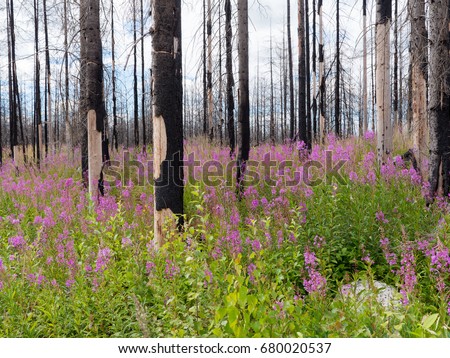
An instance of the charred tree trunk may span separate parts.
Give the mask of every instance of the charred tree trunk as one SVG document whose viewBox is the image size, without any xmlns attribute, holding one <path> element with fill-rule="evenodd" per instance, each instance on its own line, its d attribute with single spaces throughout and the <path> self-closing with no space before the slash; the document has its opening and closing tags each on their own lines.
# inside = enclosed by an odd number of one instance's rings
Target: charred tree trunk
<svg viewBox="0 0 450 358">
<path fill-rule="evenodd" d="M 340 40 L 339 36 L 340 31 L 339 24 L 340 21 L 339 16 L 339 7 L 340 1 L 338 0 L 336 2 L 336 65 L 335 88 L 335 132 L 337 137 L 341 137 L 340 108 L 340 51 Z"/>
<path fill-rule="evenodd" d="M 133 42 L 133 59 L 134 63 L 133 70 L 133 87 L 134 109 L 134 143 L 137 148 L 140 142 L 139 123 L 138 85 L 137 72 L 137 46 L 136 11 L 137 13 L 136 4 L 137 0 L 133 0 Z"/>
<path fill-rule="evenodd" d="M 227 84 L 227 114 L 228 132 L 230 148 L 230 157 L 234 157 L 235 147 L 235 136 L 234 113 L 235 108 L 234 103 L 234 97 L 233 93 L 234 81 L 233 71 L 232 52 L 232 30 L 231 21 L 232 17 L 231 4 L 231 0 L 225 0 L 226 31 L 226 62 Z"/>
<path fill-rule="evenodd" d="M 305 62 L 306 86 L 306 111 L 307 127 L 306 144 L 308 149 L 311 149 L 312 145 L 312 130 L 311 107 L 311 79 L 310 72 L 311 74 L 310 57 L 310 43 L 309 20 L 309 0 L 305 0 L 304 15 L 304 31 L 305 53 Z"/>
<path fill-rule="evenodd" d="M 183 162 L 183 92 L 182 71 L 181 0 L 153 0 L 152 56 L 153 70 L 153 122 L 155 201 L 154 232 L 155 243 L 159 247 L 163 246 L 165 239 L 165 234 L 163 230 L 163 225 L 166 220 L 173 221 L 173 215 L 178 215 L 178 226 L 182 225 L 183 203 L 183 172 L 182 168 Z"/>
<path fill-rule="evenodd" d="M 102 169 L 103 163 L 109 160 L 108 143 L 105 131 L 105 122 L 106 114 L 103 89 L 103 70 L 102 47 L 100 32 L 100 15 L 99 0 L 87 0 L 80 3 L 80 31 L 81 35 L 80 44 L 81 69 L 80 82 L 80 113 L 81 117 L 86 119 L 86 128 L 83 137 L 82 160 L 84 179 L 86 181 L 85 175 L 88 174 L 87 180 L 88 180 L 89 191 L 92 198 L 97 193 L 103 195 L 103 178 Z M 92 143 L 88 138 L 88 134 L 90 138 L 96 137 L 96 142 Z M 95 133 L 87 133 L 88 127 L 94 130 Z"/>
<path fill-rule="evenodd" d="M 117 102 L 116 79 L 115 54 L 115 38 L 114 15 L 114 5 L 113 0 L 111 0 L 111 51 L 112 73 L 112 95 L 113 117 L 112 140 L 112 147 L 118 152 L 118 134 L 117 125 L 118 127 L 117 118 Z"/>
<path fill-rule="evenodd" d="M 248 36 L 248 0 L 238 0 L 238 31 L 239 65 L 239 101 L 238 124 L 239 126 L 237 168 L 237 180 L 240 194 L 242 193 L 244 182 L 244 176 L 248 159 L 249 159 L 250 143 L 249 103 L 249 59 Z"/>
<path fill-rule="evenodd" d="M 207 45 L 208 49 L 207 64 L 208 68 L 207 69 L 207 86 L 208 108 L 208 118 L 209 140 L 211 143 L 214 137 L 213 112 L 213 104 L 212 81 L 212 15 L 211 0 L 208 0 L 207 17 Z"/>
<path fill-rule="evenodd" d="M 319 106 L 319 135 L 321 144 L 324 140 L 325 136 L 325 95 L 326 87 L 324 69 L 324 54 L 323 31 L 323 0 L 318 0 L 319 27 L 319 89 L 320 93 L 319 98 L 320 99 Z"/>
<path fill-rule="evenodd" d="M 40 81 L 40 70 L 39 47 L 39 11 L 38 4 L 37 0 L 34 0 L 34 10 L 35 50 L 35 78 L 34 101 L 34 120 L 35 128 L 34 126 L 35 159 L 38 166 L 40 165 L 42 146 L 42 137 L 41 104 Z"/>
<path fill-rule="evenodd" d="M 305 63 L 306 59 L 305 50 L 305 21 L 304 23 L 305 15 L 304 0 L 298 0 L 298 68 L 299 86 L 298 99 L 299 117 L 298 128 L 299 140 L 305 142 L 303 143 L 308 144 L 308 133 L 306 103 L 306 72 Z"/>
<path fill-rule="evenodd" d="M 449 45 L 449 0 L 435 0 L 429 4 L 430 18 L 430 47 L 429 70 L 429 106 L 430 146 L 430 170 L 429 175 L 430 189 L 428 202 L 432 201 L 438 193 L 448 199 L 450 184 L 450 143 L 449 138 L 450 132 L 449 128 L 450 106 L 450 77 L 449 72 L 450 68 Z"/>
<path fill-rule="evenodd" d="M 295 136 L 295 125 L 296 121 L 295 110 L 294 87 L 293 66 L 292 44 L 291 33 L 291 9 L 290 0 L 287 0 L 287 29 L 288 51 L 289 75 L 289 81 L 290 85 L 289 89 L 290 93 L 290 141 L 294 140 Z"/>
<path fill-rule="evenodd" d="M 316 5 L 316 0 L 312 0 L 313 8 L 313 34 L 312 38 L 313 44 L 312 63 L 313 81 L 313 87 L 312 110 L 313 135 L 311 142 L 312 144 L 313 139 L 317 139 L 318 128 L 317 123 L 317 73 L 316 62 L 317 58 L 316 49 L 316 8 L 315 3 Z"/>
</svg>

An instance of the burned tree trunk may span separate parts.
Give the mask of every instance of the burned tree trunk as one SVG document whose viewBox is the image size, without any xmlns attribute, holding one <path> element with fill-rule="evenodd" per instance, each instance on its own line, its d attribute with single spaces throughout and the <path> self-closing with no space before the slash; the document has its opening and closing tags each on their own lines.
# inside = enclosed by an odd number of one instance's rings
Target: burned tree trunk
<svg viewBox="0 0 450 358">
<path fill-rule="evenodd" d="M 183 172 L 182 168 L 183 154 L 183 118 L 182 101 L 183 97 L 182 76 L 181 11 L 181 0 L 153 0 L 153 23 L 152 34 L 153 86 L 152 90 L 153 120 L 154 163 L 155 197 L 154 236 L 156 245 L 160 247 L 164 244 L 165 236 L 163 229 L 164 222 L 173 220 L 173 215 L 178 215 L 178 224 L 182 225 L 183 203 Z"/>
<path fill-rule="evenodd" d="M 80 3 L 80 29 L 81 35 L 80 46 L 81 64 L 80 87 L 80 112 L 81 118 L 86 118 L 86 125 L 82 145 L 82 161 L 83 177 L 85 181 L 87 176 L 89 191 L 92 198 L 97 192 L 103 194 L 102 167 L 103 163 L 109 160 L 108 144 L 105 129 L 105 121 L 106 115 L 103 88 L 103 71 L 102 46 L 100 33 L 99 4 L 99 0 L 87 0 Z M 88 133 L 88 127 L 94 131 L 96 133 Z M 94 143 L 87 138 L 95 138 Z"/>
<path fill-rule="evenodd" d="M 241 192 L 244 184 L 243 179 L 245 172 L 247 162 L 249 158 L 250 144 L 249 101 L 249 59 L 248 36 L 248 0 L 238 0 L 238 37 L 239 59 L 239 103 L 238 122 L 239 128 L 238 145 L 237 170 L 237 180 L 239 187 L 239 192 Z"/>
<path fill-rule="evenodd" d="M 430 189 L 428 203 L 439 193 L 448 198 L 450 182 L 450 143 L 449 138 L 450 132 L 449 127 L 450 105 L 450 78 L 449 35 L 448 31 L 449 27 L 449 0 L 436 0 L 430 3 L 430 37 L 429 82 L 429 113 L 430 153 L 430 168 L 429 175 Z"/>
<path fill-rule="evenodd" d="M 231 4 L 231 0 L 225 0 L 226 31 L 226 61 L 227 83 L 227 88 L 226 92 L 227 100 L 227 104 L 226 108 L 227 114 L 228 131 L 230 147 L 230 157 L 234 157 L 235 147 L 235 136 L 234 113 L 235 108 L 234 103 L 234 97 L 233 93 L 234 81 L 233 71 L 232 52 L 232 30 L 231 21 L 232 17 Z"/>
</svg>

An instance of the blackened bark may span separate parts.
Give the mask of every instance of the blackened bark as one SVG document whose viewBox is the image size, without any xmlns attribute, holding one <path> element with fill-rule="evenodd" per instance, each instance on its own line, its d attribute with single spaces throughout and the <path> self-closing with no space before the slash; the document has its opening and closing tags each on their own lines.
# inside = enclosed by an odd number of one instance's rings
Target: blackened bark
<svg viewBox="0 0 450 358">
<path fill-rule="evenodd" d="M 430 183 L 429 202 L 439 193 L 448 198 L 450 181 L 449 175 L 450 163 L 449 119 L 450 113 L 450 89 L 449 73 L 450 69 L 449 50 L 449 0 L 435 0 L 429 4 L 430 18 L 434 20 L 430 22 L 430 47 L 429 70 L 429 120 L 430 140 L 429 144 L 430 150 L 430 170 L 429 181 Z M 439 189 L 439 177 L 442 176 L 442 187 Z"/>
<path fill-rule="evenodd" d="M 134 42 L 133 49 L 133 59 L 134 63 L 133 72 L 133 80 L 134 114 L 134 143 L 137 148 L 140 142 L 139 123 L 139 114 L 138 95 L 138 91 L 137 68 L 137 41 L 136 18 L 136 11 L 137 13 L 136 4 L 136 0 L 133 0 L 133 38 Z"/>
<path fill-rule="evenodd" d="M 111 0 L 111 46 L 112 68 L 112 89 L 113 111 L 113 116 L 112 143 L 112 147 L 118 152 L 118 141 L 117 120 L 117 104 L 116 85 L 116 81 L 115 58 L 115 46 L 114 23 L 114 7 L 113 0 Z"/>
<path fill-rule="evenodd" d="M 183 172 L 182 168 L 183 154 L 183 108 L 182 65 L 181 20 L 181 0 L 153 0 L 152 52 L 153 102 L 153 122 L 155 198 L 155 237 L 157 244 L 161 246 L 165 240 L 162 231 L 162 225 L 165 219 L 172 214 L 183 215 Z M 182 225 L 182 219 L 180 215 L 178 224 Z"/>
<path fill-rule="evenodd" d="M 145 107 L 145 64 L 144 41 L 144 17 L 143 0 L 140 0 L 140 18 L 141 52 L 141 106 L 142 128 L 142 136 L 143 152 L 146 152 L 147 138 L 147 134 L 146 132 L 147 128 L 146 124 Z"/>
<path fill-rule="evenodd" d="M 248 0 L 238 0 L 238 27 L 239 59 L 239 104 L 238 121 L 239 129 L 238 146 L 239 148 L 237 160 L 237 180 L 239 187 L 239 193 L 242 193 L 244 181 L 243 181 L 250 150 L 250 134 L 249 111 L 249 60 L 248 37 Z"/>
<path fill-rule="evenodd" d="M 310 43 L 309 20 L 309 0 L 305 0 L 304 15 L 304 26 L 305 30 L 304 34 L 305 48 L 305 73 L 309 75 L 306 76 L 306 109 L 307 127 L 306 144 L 308 149 L 311 149 L 312 145 L 312 130 L 311 107 L 311 79 L 310 72 L 311 74 L 310 59 Z"/>
<path fill-rule="evenodd" d="M 97 131 L 102 133 L 102 158 L 104 163 L 109 160 L 108 142 L 105 130 L 105 123 L 106 113 L 104 100 L 103 83 L 103 72 L 102 45 L 100 33 L 99 4 L 99 0 L 86 0 L 81 2 L 80 7 L 80 31 L 81 35 L 80 44 L 81 70 L 80 77 L 80 113 L 82 120 L 87 120 L 89 111 L 94 109 L 96 116 L 96 127 Z M 86 180 L 88 167 L 87 134 L 87 126 L 84 126 L 84 131 L 82 145 L 82 167 L 84 180 Z"/>
<path fill-rule="evenodd" d="M 339 39 L 340 34 L 339 21 L 340 23 L 339 14 L 339 7 L 340 1 L 338 0 L 336 2 L 336 65 L 335 88 L 335 132 L 337 137 L 341 137 L 340 118 L 340 75 L 340 37 Z"/>
<path fill-rule="evenodd" d="M 235 136 L 234 113 L 235 107 L 234 103 L 234 99 L 233 90 L 234 84 L 232 52 L 232 30 L 231 21 L 232 17 L 231 0 L 225 0 L 226 31 L 226 61 L 227 83 L 227 115 L 228 131 L 230 150 L 230 157 L 234 157 L 235 147 Z"/>
<path fill-rule="evenodd" d="M 306 72 L 305 63 L 306 59 L 305 50 L 305 24 L 304 20 L 305 16 L 304 0 L 299 0 L 298 3 L 298 65 L 299 87 L 299 98 L 298 96 L 299 104 L 299 117 L 298 132 L 299 140 L 307 144 L 308 142 L 306 108 Z"/>
<path fill-rule="evenodd" d="M 292 44 L 291 33 L 291 9 L 290 0 L 287 0 L 287 30 L 288 52 L 289 76 L 289 81 L 290 85 L 289 89 L 290 93 L 290 136 L 291 142 L 295 137 L 295 125 L 296 121 L 295 110 L 294 87 L 293 66 Z"/>
</svg>

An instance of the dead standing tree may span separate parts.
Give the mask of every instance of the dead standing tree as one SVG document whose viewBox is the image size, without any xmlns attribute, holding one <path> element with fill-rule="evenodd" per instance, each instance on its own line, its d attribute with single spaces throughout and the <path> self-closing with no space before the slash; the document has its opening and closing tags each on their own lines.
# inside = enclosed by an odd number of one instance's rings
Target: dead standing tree
<svg viewBox="0 0 450 358">
<path fill-rule="evenodd" d="M 153 0 L 153 27 L 151 31 L 152 35 L 153 85 L 152 89 L 154 161 L 155 198 L 154 237 L 157 247 L 164 245 L 165 237 L 163 226 L 166 221 L 173 221 L 173 215 L 178 215 L 178 225 L 182 225 L 183 203 L 183 172 L 182 168 L 183 152 L 183 115 L 182 101 L 183 97 L 182 76 L 181 11 L 181 0 Z"/>
</svg>

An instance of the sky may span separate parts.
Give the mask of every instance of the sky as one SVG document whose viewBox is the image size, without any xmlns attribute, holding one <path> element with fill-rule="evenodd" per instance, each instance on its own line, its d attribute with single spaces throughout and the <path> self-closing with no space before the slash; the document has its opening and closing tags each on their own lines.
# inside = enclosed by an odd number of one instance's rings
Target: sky
<svg viewBox="0 0 450 358">
<path fill-rule="evenodd" d="M 263 76 L 267 73 L 269 61 L 269 45 L 271 36 L 275 47 L 280 47 L 286 27 L 286 0 L 249 0 L 249 29 L 251 77 L 256 75 L 256 64 L 258 57 L 261 65 L 260 71 Z M 200 63 L 202 56 L 202 0 L 182 0 L 184 73 L 187 79 L 193 83 L 196 77 L 201 81 Z M 33 26 L 31 0 L 15 0 L 17 50 L 19 82 L 32 84 L 34 63 Z M 343 66 L 352 69 L 359 69 L 362 49 L 362 0 L 341 0 L 341 38 L 345 39 L 345 57 Z M 132 51 L 131 0 L 114 0 L 116 33 L 116 61 L 119 71 L 125 71 L 122 80 L 124 87 L 129 87 L 129 76 L 125 75 L 132 70 Z M 52 64 L 54 78 L 58 78 L 62 73 L 63 16 L 61 2 L 54 0 L 48 0 L 51 25 L 50 37 L 52 56 L 56 57 Z M 335 0 L 324 0 L 325 55 L 334 53 L 335 31 Z M 104 58 L 106 69 L 110 68 L 110 43 L 109 16 L 110 0 L 103 0 L 102 19 Z M 71 40 L 71 58 L 72 80 L 76 79 L 78 57 L 76 25 L 68 36 Z M 294 59 L 297 55 L 297 1 L 291 0 L 291 28 Z M 7 51 L 0 53 L 0 73 L 4 83 L 7 72 Z M 151 39 L 148 35 L 144 40 L 146 56 L 146 69 L 150 69 L 151 47 Z M 73 4 L 68 15 L 72 25 L 78 20 L 78 8 Z M 6 29 L 5 5 L 3 1 L 0 6 L 0 27 Z M 373 23 L 375 0 L 368 0 L 369 25 Z M 6 48 L 6 31 L 0 31 L 0 47 Z M 146 16 L 145 28 L 147 32 L 151 25 L 151 19 Z M 144 0 L 146 14 L 149 14 L 150 0 Z M 213 32 L 217 30 L 218 16 L 214 15 Z M 41 67 L 44 67 L 43 53 L 41 52 Z M 233 3 L 233 12 L 237 9 L 236 3 Z M 212 0 L 213 4 L 217 4 L 219 0 Z M 40 42 L 43 49 L 43 35 Z M 310 12 L 313 10 L 310 0 Z M 233 28 L 234 35 L 237 29 Z"/>
</svg>

